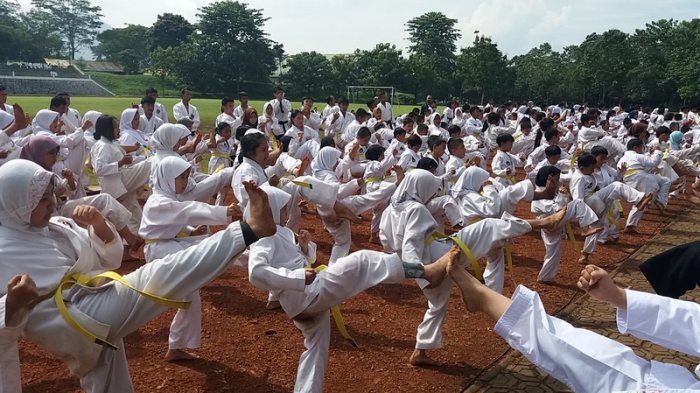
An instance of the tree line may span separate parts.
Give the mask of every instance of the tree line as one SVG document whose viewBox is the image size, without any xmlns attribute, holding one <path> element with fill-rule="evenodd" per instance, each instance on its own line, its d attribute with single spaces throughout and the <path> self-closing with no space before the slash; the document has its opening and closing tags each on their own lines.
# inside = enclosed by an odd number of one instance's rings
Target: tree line
<svg viewBox="0 0 700 393">
<path fill-rule="evenodd" d="M 148 72 L 172 79 L 198 92 L 206 92 L 214 96 L 246 90 L 253 97 L 268 97 L 273 84 L 282 83 L 291 99 L 307 95 L 320 99 L 328 95 L 344 96 L 348 85 L 379 85 L 395 87 L 402 103 L 417 103 L 429 93 L 442 102 L 455 98 L 463 102 L 476 103 L 531 100 L 538 103 L 573 102 L 610 105 L 636 103 L 669 106 L 700 104 L 700 19 L 684 21 L 660 20 L 650 23 L 630 34 L 615 29 L 588 35 L 583 42 L 556 51 L 546 42 L 524 54 L 508 58 L 489 37 L 477 33 L 468 47 L 456 48 L 462 34 L 456 27 L 457 21 L 439 12 L 428 12 L 406 22 L 406 33 L 410 44 L 406 53 L 390 43 L 379 43 L 372 49 L 330 57 L 314 51 L 287 56 L 282 44 L 270 39 L 262 27 L 268 19 L 261 10 L 236 1 L 220 1 L 201 7 L 193 25 L 180 15 L 166 13 L 159 16 L 152 26 L 131 25 L 101 31 L 101 7 L 92 6 L 88 0 L 32 0 L 33 8 L 24 13 L 14 0 L 0 0 L 0 42 L 0 60 L 37 61 L 44 57 L 74 58 L 77 48 L 90 45 L 97 58 L 122 64 L 128 73 Z M 275 80 L 270 79 L 274 71 L 279 74 Z"/>
</svg>

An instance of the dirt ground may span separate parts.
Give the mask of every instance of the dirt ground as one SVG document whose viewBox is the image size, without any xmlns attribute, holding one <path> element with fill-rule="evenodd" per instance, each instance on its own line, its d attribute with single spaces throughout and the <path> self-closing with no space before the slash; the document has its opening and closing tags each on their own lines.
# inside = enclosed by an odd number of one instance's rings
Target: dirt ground
<svg viewBox="0 0 700 393">
<path fill-rule="evenodd" d="M 303 350 L 303 338 L 282 311 L 265 310 L 266 294 L 252 286 L 247 280 L 247 271 L 234 267 L 201 290 L 203 313 L 202 347 L 197 353 L 202 359 L 174 364 L 162 360 L 167 348 L 168 327 L 175 311 L 168 311 L 125 339 L 131 376 L 137 392 L 290 392 L 293 387 L 298 358 Z M 417 368 L 407 365 L 407 359 L 414 346 L 416 328 L 426 309 L 426 301 L 415 282 L 408 280 L 403 283 L 377 286 L 342 304 L 341 308 L 349 331 L 360 347 L 355 349 L 339 335 L 334 327 L 325 382 L 325 392 L 458 392 L 508 351 L 508 345 L 492 331 L 494 323 L 481 316 L 466 313 L 459 295 L 454 289 L 444 328 L 444 348 L 429 352 L 445 365 L 438 368 Z M 578 254 L 568 241 L 563 242 L 561 269 L 554 284 L 539 284 L 536 279 L 544 254 L 544 246 L 537 232 L 513 239 L 514 275 L 506 277 L 505 294 L 510 295 L 518 283 L 538 291 L 548 312 L 555 313 L 580 294 L 574 284 L 582 267 L 578 262 Z M 24 341 L 20 344 L 24 393 L 65 392 L 80 392 L 79 384 L 64 365 L 36 345 Z M 687 202 L 672 199 L 664 217 L 653 207 L 645 213 L 637 235 L 622 234 L 618 243 L 599 246 L 590 261 L 612 270 L 687 206 Z M 301 227 L 309 230 L 319 247 L 319 261 L 327 260 L 333 242 L 315 213 L 304 213 Z M 365 222 L 353 225 L 353 241 L 357 248 L 380 250 L 380 246 L 368 242 L 370 215 L 365 215 Z M 530 217 L 529 204 L 521 202 L 515 214 L 520 217 Z M 122 273 L 138 268 L 140 262 L 128 262 L 123 265 Z M 578 237 L 580 247 L 584 240 Z"/>
</svg>

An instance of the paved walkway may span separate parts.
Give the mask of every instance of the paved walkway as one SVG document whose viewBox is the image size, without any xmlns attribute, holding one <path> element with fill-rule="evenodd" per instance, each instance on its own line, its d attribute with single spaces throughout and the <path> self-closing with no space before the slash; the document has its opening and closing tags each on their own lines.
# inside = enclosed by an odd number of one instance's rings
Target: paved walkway
<svg viewBox="0 0 700 393">
<path fill-rule="evenodd" d="M 586 328 L 609 337 L 625 344 L 634 349 L 637 354 L 647 359 L 679 364 L 692 370 L 700 363 L 700 359 L 685 355 L 627 335 L 621 335 L 616 328 L 614 308 L 585 296 L 580 296 L 557 315 L 578 327 Z M 465 388 L 464 393 L 486 392 L 490 393 L 503 392 L 572 392 L 566 386 L 548 376 L 519 353 L 511 350 L 503 359 L 469 386 Z M 700 239 L 700 208 L 688 208 L 622 264 L 612 275 L 619 284 L 643 291 L 654 292 L 638 268 L 639 264 L 649 258 L 677 245 Z M 682 298 L 700 302 L 700 290 L 696 289 Z"/>
</svg>

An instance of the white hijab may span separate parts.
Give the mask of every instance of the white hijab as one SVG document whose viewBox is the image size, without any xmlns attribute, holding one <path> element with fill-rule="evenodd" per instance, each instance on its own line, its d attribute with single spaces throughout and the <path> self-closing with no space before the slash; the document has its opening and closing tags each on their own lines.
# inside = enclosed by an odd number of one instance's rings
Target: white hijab
<svg viewBox="0 0 700 393">
<path fill-rule="evenodd" d="M 32 125 L 32 131 L 35 133 L 42 132 L 48 132 L 53 134 L 53 131 L 50 130 L 52 123 L 59 117 L 59 113 L 48 109 L 43 109 L 38 112 L 33 120 Z"/>
<path fill-rule="evenodd" d="M 327 146 L 321 149 L 320 149 L 317 155 L 311 163 L 311 167 L 314 175 L 318 175 L 330 172 L 331 174 L 335 175 L 334 169 L 340 157 L 340 153 L 337 149 Z"/>
<path fill-rule="evenodd" d="M 465 169 L 462 173 L 451 191 L 453 198 L 460 198 L 464 195 L 470 192 L 479 192 L 481 186 L 489 177 L 489 173 L 485 170 L 477 166 L 473 166 Z"/>
<path fill-rule="evenodd" d="M 14 120 L 14 116 L 2 110 L 0 110 L 0 131 L 1 131 L 10 125 Z"/>
<path fill-rule="evenodd" d="M 409 172 L 394 192 L 391 199 L 391 203 L 394 208 L 399 208 L 403 202 L 414 201 L 425 205 L 437 194 L 441 184 L 441 180 L 426 170 L 418 169 Z"/>
<path fill-rule="evenodd" d="M 189 136 L 191 133 L 184 125 L 165 123 L 156 129 L 151 138 L 152 147 L 157 151 L 164 151 L 171 152 L 178 141 Z"/>
<path fill-rule="evenodd" d="M 280 220 L 280 212 L 287 204 L 291 198 L 290 194 L 278 188 L 270 186 L 261 186 L 260 188 L 267 194 L 274 221 L 277 225 L 281 225 Z M 248 219 L 249 215 L 249 202 L 245 210 L 243 215 L 244 219 Z"/>
<path fill-rule="evenodd" d="M 191 191 L 195 188 L 195 183 L 192 177 L 188 178 L 188 184 L 183 193 L 179 194 L 175 193 L 175 178 L 179 176 L 187 170 L 191 168 L 191 164 L 178 157 L 170 156 L 172 157 L 166 157 L 160 160 L 156 168 L 153 180 L 153 193 L 161 195 L 174 200 L 182 200 L 182 196 L 189 195 Z"/>
<path fill-rule="evenodd" d="M 149 137 L 139 129 L 133 129 L 132 122 L 138 114 L 138 109 L 134 108 L 128 108 L 123 111 L 120 120 L 120 132 L 125 135 L 129 135 L 136 139 L 141 145 L 145 146 L 149 146 Z"/>
<path fill-rule="evenodd" d="M 37 164 L 28 160 L 16 159 L 8 162 L 0 167 L 0 203 L 0 226 L 11 228 L 23 232 L 41 232 L 46 228 L 35 228 L 30 225 L 31 213 L 37 206 L 54 176 L 51 172 L 46 171 Z"/>
<path fill-rule="evenodd" d="M 83 117 L 83 123 L 85 123 L 88 119 L 92 124 L 92 126 L 88 129 L 84 131 L 91 133 L 90 134 L 94 133 L 97 120 L 102 114 L 101 112 L 91 110 L 91 111 L 86 112 Z"/>
</svg>

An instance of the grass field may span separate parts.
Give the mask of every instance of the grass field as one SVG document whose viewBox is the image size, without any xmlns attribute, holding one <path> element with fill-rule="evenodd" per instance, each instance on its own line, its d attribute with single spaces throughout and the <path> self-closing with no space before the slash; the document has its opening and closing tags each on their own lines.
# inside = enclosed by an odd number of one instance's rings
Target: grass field
<svg viewBox="0 0 700 393">
<path fill-rule="evenodd" d="M 181 87 L 170 79 L 163 79 L 150 75 L 141 74 L 137 75 L 121 75 L 103 72 L 89 72 L 88 75 L 94 80 L 118 96 L 142 96 L 146 87 L 152 87 L 156 88 L 161 96 L 178 96 Z"/>
<path fill-rule="evenodd" d="M 122 111 L 134 104 L 140 103 L 141 95 L 134 95 L 133 98 L 123 97 L 71 97 L 71 105 L 82 114 L 89 110 L 94 110 L 119 117 Z M 211 130 L 214 126 L 215 119 L 220 113 L 220 100 L 210 99 L 193 99 L 192 104 L 197 107 L 201 118 L 203 130 Z M 51 97 L 45 96 L 11 96 L 7 98 L 9 104 L 19 103 L 32 118 L 39 109 L 48 108 Z M 169 111 L 169 116 L 172 122 L 172 106 L 180 100 L 173 98 L 159 98 L 158 102 L 162 103 Z M 394 115 L 400 115 L 409 112 L 415 106 L 394 105 Z M 258 113 L 262 113 L 263 101 L 251 101 L 250 104 L 257 109 Z M 366 109 L 365 104 L 350 104 L 350 111 L 362 107 Z M 317 102 L 316 106 L 318 111 L 322 111 L 325 106 L 325 102 Z M 294 108 L 300 108 L 300 102 L 291 102 Z"/>
</svg>

